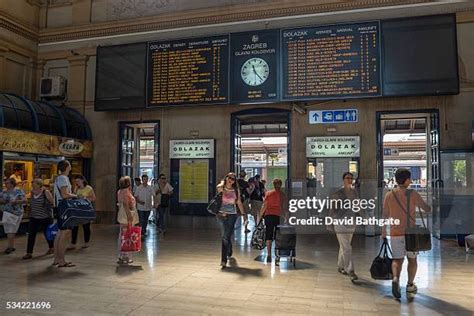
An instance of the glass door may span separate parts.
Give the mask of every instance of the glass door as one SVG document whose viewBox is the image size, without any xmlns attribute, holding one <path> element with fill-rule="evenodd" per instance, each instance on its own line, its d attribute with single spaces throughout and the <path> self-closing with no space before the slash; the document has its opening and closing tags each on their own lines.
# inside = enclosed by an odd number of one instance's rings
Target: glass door
<svg viewBox="0 0 474 316">
<path fill-rule="evenodd" d="M 356 158 L 318 158 L 308 160 L 307 165 L 307 181 L 308 195 L 316 195 L 324 197 L 327 196 L 342 186 L 342 176 L 344 172 L 353 172 L 354 178 L 358 179 L 359 165 L 359 160 Z"/>
<path fill-rule="evenodd" d="M 134 174 L 134 170 L 133 166 L 134 160 L 135 136 L 135 128 L 122 123 L 120 132 L 121 136 L 120 167 L 119 178 L 123 176 L 130 176 L 133 180 Z"/>
</svg>

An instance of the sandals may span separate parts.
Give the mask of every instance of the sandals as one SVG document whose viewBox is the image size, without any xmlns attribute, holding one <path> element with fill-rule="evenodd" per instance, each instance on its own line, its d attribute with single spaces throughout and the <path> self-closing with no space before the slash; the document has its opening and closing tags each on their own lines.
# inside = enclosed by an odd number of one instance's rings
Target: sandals
<svg viewBox="0 0 474 316">
<path fill-rule="evenodd" d="M 54 262 L 53 261 L 52 266 L 59 266 L 59 263 L 58 262 Z M 72 264 L 72 262 L 67 262 L 67 264 Z"/>
<path fill-rule="evenodd" d="M 23 256 L 22 259 L 25 260 L 32 259 L 33 258 L 31 254 L 27 254 Z"/>
<path fill-rule="evenodd" d="M 58 264 L 58 268 L 62 268 L 67 267 L 65 268 L 70 267 L 75 267 L 76 265 L 71 262 L 67 262 L 64 264 Z"/>
<path fill-rule="evenodd" d="M 54 249 L 49 249 L 46 253 L 46 255 L 54 254 Z"/>
</svg>

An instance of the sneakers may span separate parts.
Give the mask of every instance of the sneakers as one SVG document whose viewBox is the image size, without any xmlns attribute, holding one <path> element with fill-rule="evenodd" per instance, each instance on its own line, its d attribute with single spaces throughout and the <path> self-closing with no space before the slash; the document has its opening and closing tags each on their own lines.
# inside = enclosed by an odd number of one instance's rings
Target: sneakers
<svg viewBox="0 0 474 316">
<path fill-rule="evenodd" d="M 15 251 L 17 249 L 13 248 L 8 247 L 10 248 L 5 249 L 4 253 L 7 254 L 9 254 Z"/>
<path fill-rule="evenodd" d="M 272 257 L 271 256 L 267 256 L 266 261 L 267 263 L 271 263 L 272 261 Z"/>
<path fill-rule="evenodd" d="M 399 299 L 401 298 L 401 294 L 400 287 L 398 280 L 393 280 L 392 283 L 392 292 L 393 296 L 397 299 Z"/>
<path fill-rule="evenodd" d="M 221 267 L 221 269 L 225 269 L 227 265 L 227 262 L 226 261 L 222 261 L 220 265 Z"/>
<path fill-rule="evenodd" d="M 418 289 L 417 290 L 417 286 L 413 283 L 411 284 L 407 283 L 406 289 L 406 293 L 415 294 L 416 294 Z"/>
<path fill-rule="evenodd" d="M 358 276 L 356 275 L 354 271 L 352 271 L 349 273 L 350 279 L 352 282 L 353 282 L 357 280 L 358 280 Z"/>
</svg>

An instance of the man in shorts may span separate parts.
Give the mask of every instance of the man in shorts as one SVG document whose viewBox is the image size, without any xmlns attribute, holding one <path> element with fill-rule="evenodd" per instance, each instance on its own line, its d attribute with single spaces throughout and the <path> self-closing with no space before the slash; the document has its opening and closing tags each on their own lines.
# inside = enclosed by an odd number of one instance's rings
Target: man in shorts
<svg viewBox="0 0 474 316">
<path fill-rule="evenodd" d="M 398 169 L 395 174 L 395 177 L 398 187 L 388 192 L 385 196 L 383 208 L 383 217 L 397 219 L 401 222 L 396 226 L 390 226 L 390 242 L 392 253 L 392 271 L 393 275 L 392 286 L 392 293 L 395 298 L 399 299 L 401 296 L 399 281 L 405 255 L 408 259 L 408 265 L 407 269 L 408 275 L 408 282 L 406 288 L 407 293 L 415 294 L 417 291 L 417 287 L 414 283 L 415 276 L 417 271 L 417 252 L 406 251 L 405 244 L 405 230 L 410 219 L 410 227 L 415 227 L 416 210 L 417 206 L 426 212 L 430 212 L 431 208 L 416 191 L 407 189 L 411 183 L 411 174 L 409 170 L 405 169 Z M 386 227 L 383 227 L 381 237 L 386 239 Z M 410 201 L 409 210 L 410 216 L 407 215 L 407 207 L 408 195 Z"/>
<path fill-rule="evenodd" d="M 246 172 L 242 170 L 239 174 L 238 184 L 240 192 L 240 198 L 244 208 L 245 213 L 244 215 L 244 219 L 245 233 L 249 233 L 250 231 L 248 228 L 248 222 L 249 224 L 248 215 L 250 212 L 250 192 L 251 192 L 249 183 L 245 180 L 246 176 Z M 256 222 L 256 217 L 255 220 Z"/>
</svg>

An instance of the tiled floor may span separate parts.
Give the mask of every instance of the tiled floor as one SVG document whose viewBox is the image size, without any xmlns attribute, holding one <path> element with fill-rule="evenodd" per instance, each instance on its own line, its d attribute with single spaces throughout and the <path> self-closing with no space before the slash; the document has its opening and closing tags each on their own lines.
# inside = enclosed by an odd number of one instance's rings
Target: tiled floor
<svg viewBox="0 0 474 316">
<path fill-rule="evenodd" d="M 278 314 L 291 315 L 303 314 L 318 315 L 473 315 L 474 305 L 474 267 L 472 254 L 467 254 L 452 241 L 434 241 L 434 250 L 419 256 L 419 270 L 416 281 L 420 291 L 413 299 L 407 299 L 404 292 L 400 303 L 391 297 L 390 281 L 372 281 L 368 269 L 378 249 L 380 239 L 360 236 L 354 239 L 355 266 L 361 280 L 353 285 L 348 278 L 337 273 L 335 263 L 338 243 L 333 236 L 309 235 L 298 236 L 298 253 L 296 270 L 282 262 L 280 267 L 258 261 L 265 258 L 250 248 L 250 235 L 247 239 L 237 229 L 234 257 L 230 268 L 223 271 L 219 270 L 220 247 L 218 231 L 197 231 L 171 230 L 165 238 L 160 240 L 155 236 L 149 236 L 142 252 L 134 256 L 135 262 L 131 267 L 116 267 L 116 242 L 117 226 L 95 226 L 93 233 L 93 246 L 88 249 L 69 252 L 67 258 L 75 263 L 78 267 L 59 269 L 51 266 L 52 260 L 51 256 L 36 257 L 28 261 L 20 260 L 26 245 L 25 236 L 19 238 L 16 252 L 10 255 L 0 255 L 0 315 L 46 313 L 61 315 L 170 315 L 212 314 L 217 315 L 231 315 L 235 314 L 256 315 Z M 51 310 L 6 310 L 6 301 L 51 302 Z M 38 236 L 35 257 L 47 250 L 42 236 Z M 402 284 L 406 284 L 406 271 L 402 276 Z M 1 239 L 0 247 L 5 247 L 6 241 Z"/>
</svg>

